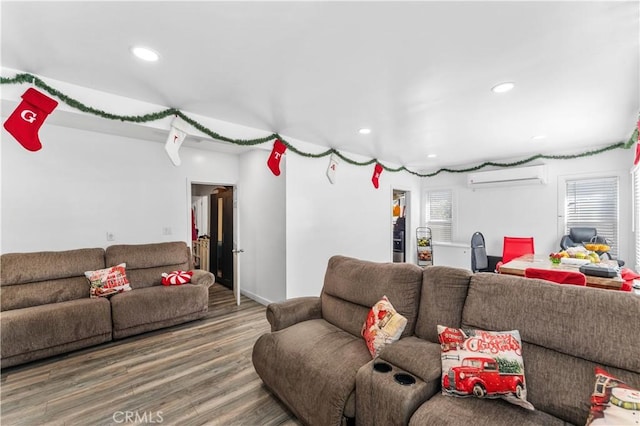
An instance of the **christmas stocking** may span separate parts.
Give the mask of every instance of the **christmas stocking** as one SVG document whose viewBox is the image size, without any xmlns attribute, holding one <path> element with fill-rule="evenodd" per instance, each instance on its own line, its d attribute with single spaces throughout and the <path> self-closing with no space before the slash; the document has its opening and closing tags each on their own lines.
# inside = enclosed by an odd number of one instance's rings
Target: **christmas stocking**
<svg viewBox="0 0 640 426">
<path fill-rule="evenodd" d="M 181 163 L 178 153 L 180 147 L 187 135 L 186 131 L 187 123 L 178 116 L 176 116 L 173 120 L 171 124 L 171 129 L 167 140 L 165 144 L 165 149 L 169 157 L 175 166 L 179 166 Z"/>
<path fill-rule="evenodd" d="M 638 134 L 636 146 L 636 152 L 634 161 L 634 165 L 638 165 L 640 162 L 640 119 L 637 124 L 637 128 Z"/>
<path fill-rule="evenodd" d="M 379 177 L 383 170 L 382 166 L 378 163 L 376 163 L 374 170 L 373 176 L 372 177 L 372 181 L 375 188 L 378 189 L 379 185 Z"/>
<path fill-rule="evenodd" d="M 274 143 L 273 149 L 267 162 L 268 166 L 272 172 L 275 176 L 279 176 L 281 172 L 280 171 L 280 162 L 281 158 L 285 151 L 287 147 L 280 140 L 276 139 Z"/>
<path fill-rule="evenodd" d="M 17 108 L 4 123 L 5 128 L 26 150 L 35 151 L 41 150 L 42 146 L 38 136 L 38 131 L 48 115 L 57 107 L 58 102 L 52 99 L 33 88 L 29 88 L 22 96 L 22 101 Z"/>
<path fill-rule="evenodd" d="M 338 164 L 338 156 L 334 153 L 332 153 L 330 157 L 329 165 L 326 173 L 329 180 L 331 184 L 335 184 L 335 179 L 336 171 Z"/>
</svg>

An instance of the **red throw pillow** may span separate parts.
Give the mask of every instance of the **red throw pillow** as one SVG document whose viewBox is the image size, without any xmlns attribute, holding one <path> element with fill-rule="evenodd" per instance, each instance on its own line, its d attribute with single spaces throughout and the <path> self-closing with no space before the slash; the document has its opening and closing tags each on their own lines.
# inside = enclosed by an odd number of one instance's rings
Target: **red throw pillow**
<svg viewBox="0 0 640 426">
<path fill-rule="evenodd" d="M 107 268 L 94 271 L 87 271 L 84 273 L 90 284 L 90 298 L 107 297 L 117 293 L 131 290 L 130 284 L 126 275 L 126 263 L 123 263 Z"/>
<path fill-rule="evenodd" d="M 522 344 L 518 330 L 502 331 L 488 331 L 473 329 L 451 328 L 437 325 L 438 337 L 441 344 L 442 376 L 442 395 L 461 397 L 500 398 L 529 410 L 534 410 L 533 405 L 527 401 L 527 392 L 522 355 Z"/>
<path fill-rule="evenodd" d="M 194 271 L 183 271 L 179 270 L 177 271 L 173 271 L 169 273 L 162 273 L 162 283 L 164 286 L 185 284 L 190 282 Z"/>
<path fill-rule="evenodd" d="M 375 358 L 386 344 L 393 343 L 399 339 L 407 324 L 407 319 L 396 311 L 385 295 L 370 310 L 361 330 L 361 334 L 364 338 L 368 348 L 373 358 Z"/>
</svg>

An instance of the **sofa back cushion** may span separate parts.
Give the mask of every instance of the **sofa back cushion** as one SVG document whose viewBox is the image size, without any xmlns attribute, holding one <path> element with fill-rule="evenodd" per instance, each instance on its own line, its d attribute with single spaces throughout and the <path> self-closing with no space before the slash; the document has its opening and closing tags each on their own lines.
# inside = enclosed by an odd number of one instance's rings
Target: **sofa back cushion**
<svg viewBox="0 0 640 426">
<path fill-rule="evenodd" d="M 3 254 L 0 259 L 0 309 L 4 311 L 23 308 L 84 298 L 89 298 L 89 284 L 84 274 L 85 271 L 104 268 L 104 250 L 100 248 L 88 248 L 65 251 L 51 251 L 24 253 L 11 253 Z"/>
<path fill-rule="evenodd" d="M 554 415 L 573 424 L 584 424 L 590 407 L 590 397 L 595 385 L 594 368 L 597 364 L 634 387 L 640 386 L 640 358 L 637 354 L 640 343 L 640 335 L 634 328 L 640 317 L 640 297 L 626 292 L 554 284 L 546 281 L 512 276 L 485 273 L 472 276 L 462 318 L 463 326 L 488 330 L 519 330 L 523 345 L 523 358 L 527 384 L 527 398 L 536 408 Z"/>
<path fill-rule="evenodd" d="M 126 263 L 126 273 L 132 289 L 161 285 L 162 273 L 178 270 L 190 270 L 192 266 L 189 247 L 183 242 L 166 242 L 162 243 L 127 245 L 114 245 L 107 248 L 105 254 L 105 260 L 106 266 L 113 266 L 122 263 Z"/>
<path fill-rule="evenodd" d="M 388 299 L 396 310 L 407 319 L 407 324 L 401 336 L 412 335 L 414 332 L 422 282 L 422 269 L 415 265 L 403 263 L 378 263 L 360 260 L 343 256 L 333 256 L 329 260 L 321 296 L 321 304 L 322 316 L 328 322 L 360 338 L 362 328 L 368 313 L 373 305 L 386 295 Z"/>
<path fill-rule="evenodd" d="M 439 343 L 437 325 L 455 328 L 459 328 L 461 324 L 462 313 L 472 273 L 468 270 L 444 266 L 432 266 L 424 269 L 423 276 L 422 292 L 415 332 L 416 336 L 434 343 Z"/>
</svg>

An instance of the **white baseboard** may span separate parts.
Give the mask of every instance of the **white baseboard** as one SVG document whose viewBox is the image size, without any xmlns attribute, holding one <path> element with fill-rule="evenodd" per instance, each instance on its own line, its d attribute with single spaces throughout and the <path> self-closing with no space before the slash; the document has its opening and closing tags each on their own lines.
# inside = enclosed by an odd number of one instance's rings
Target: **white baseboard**
<svg viewBox="0 0 640 426">
<path fill-rule="evenodd" d="M 269 300 L 259 296 L 251 292 L 244 290 L 241 289 L 241 294 L 265 306 L 271 303 L 273 302 Z"/>
</svg>

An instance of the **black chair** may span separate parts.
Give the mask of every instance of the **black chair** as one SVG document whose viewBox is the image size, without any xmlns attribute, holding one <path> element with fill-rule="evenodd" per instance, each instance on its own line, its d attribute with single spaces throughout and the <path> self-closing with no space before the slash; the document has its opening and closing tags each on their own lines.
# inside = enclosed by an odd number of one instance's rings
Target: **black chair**
<svg viewBox="0 0 640 426">
<path fill-rule="evenodd" d="M 475 232 L 472 236 L 471 241 L 471 269 L 474 273 L 481 271 L 488 271 L 489 266 L 489 262 L 485 246 L 485 242 L 483 234 L 479 232 Z"/>
<path fill-rule="evenodd" d="M 569 229 L 569 234 L 563 236 L 560 242 L 560 247 L 564 250 L 570 247 L 581 246 L 586 242 L 590 242 L 598 244 L 608 244 L 604 237 L 597 235 L 597 229 L 590 227 L 575 227 Z M 609 259 L 616 260 L 619 266 L 621 267 L 626 263 L 622 260 L 616 259 L 609 253 L 606 254 Z"/>
<path fill-rule="evenodd" d="M 591 242 L 593 238 L 597 236 L 597 232 L 596 228 L 586 227 L 577 227 L 573 228 L 570 228 L 568 235 L 564 235 L 559 243 L 563 251 L 570 247 L 581 246 L 585 242 Z"/>
</svg>

